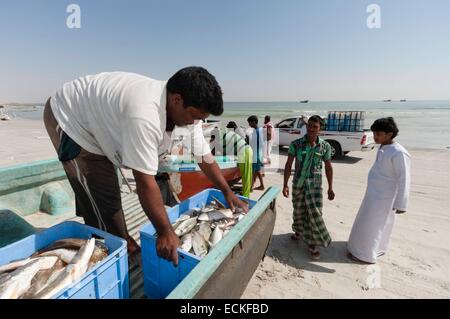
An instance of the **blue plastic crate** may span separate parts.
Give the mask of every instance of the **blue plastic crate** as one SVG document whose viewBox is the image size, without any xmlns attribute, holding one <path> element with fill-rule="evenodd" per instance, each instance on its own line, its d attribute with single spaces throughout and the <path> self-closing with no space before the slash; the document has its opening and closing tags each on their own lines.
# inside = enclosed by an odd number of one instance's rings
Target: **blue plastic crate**
<svg viewBox="0 0 450 319">
<path fill-rule="evenodd" d="M 10 245 L 0 249 L 0 266 L 15 260 L 26 258 L 37 251 L 46 247 L 55 241 L 67 238 L 72 238 L 89 239 L 94 235 L 98 238 L 103 238 L 108 249 L 109 253 L 108 257 L 98 264 L 81 278 L 56 295 L 53 299 L 125 299 L 129 298 L 128 266 L 127 245 L 125 240 L 112 235 L 92 227 L 75 222 L 68 222 L 59 224 L 39 233 L 32 235 Z"/>
<path fill-rule="evenodd" d="M 170 262 L 157 256 L 156 247 L 156 239 L 155 235 L 156 231 L 152 224 L 149 223 L 144 225 L 140 232 L 143 265 L 144 281 L 144 290 L 146 297 L 154 299 L 161 299 L 167 297 L 170 293 L 190 272 L 202 259 L 178 248 L 178 252 L 179 262 L 177 268 Z M 174 223 L 184 213 L 193 208 L 200 208 L 212 201 L 214 197 L 226 205 L 225 197 L 219 190 L 213 189 L 207 189 L 193 196 L 168 210 L 169 222 Z M 245 199 L 249 204 L 251 209 L 257 202 L 240 196 L 241 199 Z"/>
</svg>

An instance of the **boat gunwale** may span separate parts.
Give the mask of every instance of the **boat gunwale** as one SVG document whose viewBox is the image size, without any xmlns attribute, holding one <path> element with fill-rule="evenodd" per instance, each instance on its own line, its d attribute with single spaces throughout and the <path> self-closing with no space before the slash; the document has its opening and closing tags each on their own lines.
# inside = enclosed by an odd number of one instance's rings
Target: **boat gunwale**
<svg viewBox="0 0 450 319">
<path fill-rule="evenodd" d="M 213 250 L 205 257 L 201 261 L 165 299 L 190 299 L 195 296 L 228 256 L 236 246 L 262 215 L 276 198 L 280 192 L 280 188 L 276 186 L 271 186 L 260 198 L 244 219 L 236 225 L 222 241 L 220 246 Z"/>
</svg>

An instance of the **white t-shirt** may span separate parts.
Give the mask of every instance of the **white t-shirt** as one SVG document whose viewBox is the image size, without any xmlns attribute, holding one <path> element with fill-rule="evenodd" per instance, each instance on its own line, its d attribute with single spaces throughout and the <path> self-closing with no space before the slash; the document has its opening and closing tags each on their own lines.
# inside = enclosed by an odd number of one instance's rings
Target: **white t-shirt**
<svg viewBox="0 0 450 319">
<path fill-rule="evenodd" d="M 166 152 L 170 145 L 171 134 L 166 134 L 166 86 L 167 82 L 155 80 L 138 74 L 122 72 L 112 72 L 86 76 L 65 84 L 51 99 L 51 108 L 58 123 L 64 132 L 83 148 L 92 153 L 106 156 L 115 166 L 129 168 L 151 175 L 156 175 L 158 168 L 159 156 Z M 203 136 L 201 120 L 195 124 L 181 128 L 191 136 L 189 149 L 197 156 L 202 156 L 210 153 L 210 148 Z"/>
</svg>

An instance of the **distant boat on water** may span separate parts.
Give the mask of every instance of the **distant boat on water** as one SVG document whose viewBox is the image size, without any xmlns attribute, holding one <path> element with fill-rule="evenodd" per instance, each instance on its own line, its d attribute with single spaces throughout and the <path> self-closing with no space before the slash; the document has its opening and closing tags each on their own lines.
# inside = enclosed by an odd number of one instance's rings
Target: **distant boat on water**
<svg viewBox="0 0 450 319">
<path fill-rule="evenodd" d="M 406 102 L 407 100 L 406 99 L 402 99 L 402 100 L 399 101 L 401 102 Z"/>
<path fill-rule="evenodd" d="M 300 103 L 307 103 L 310 101 L 308 100 L 304 100 L 300 101 Z"/>
<path fill-rule="evenodd" d="M 384 102 L 392 102 L 392 100 L 390 99 L 386 99 L 388 100 L 384 100 Z"/>
<path fill-rule="evenodd" d="M 11 119 L 11 118 L 5 110 L 6 109 L 5 106 L 1 105 L 0 106 L 0 120 L 2 121 L 6 121 Z"/>
</svg>

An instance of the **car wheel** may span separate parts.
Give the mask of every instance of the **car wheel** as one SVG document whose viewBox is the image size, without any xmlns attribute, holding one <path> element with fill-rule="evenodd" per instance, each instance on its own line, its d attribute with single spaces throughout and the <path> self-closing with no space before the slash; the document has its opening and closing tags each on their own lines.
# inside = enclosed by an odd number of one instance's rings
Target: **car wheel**
<svg viewBox="0 0 450 319">
<path fill-rule="evenodd" d="M 333 140 L 328 140 L 330 141 L 326 141 L 330 144 L 331 148 L 331 158 L 334 159 L 338 159 L 342 157 L 342 151 L 341 147 L 339 143 Z"/>
</svg>

